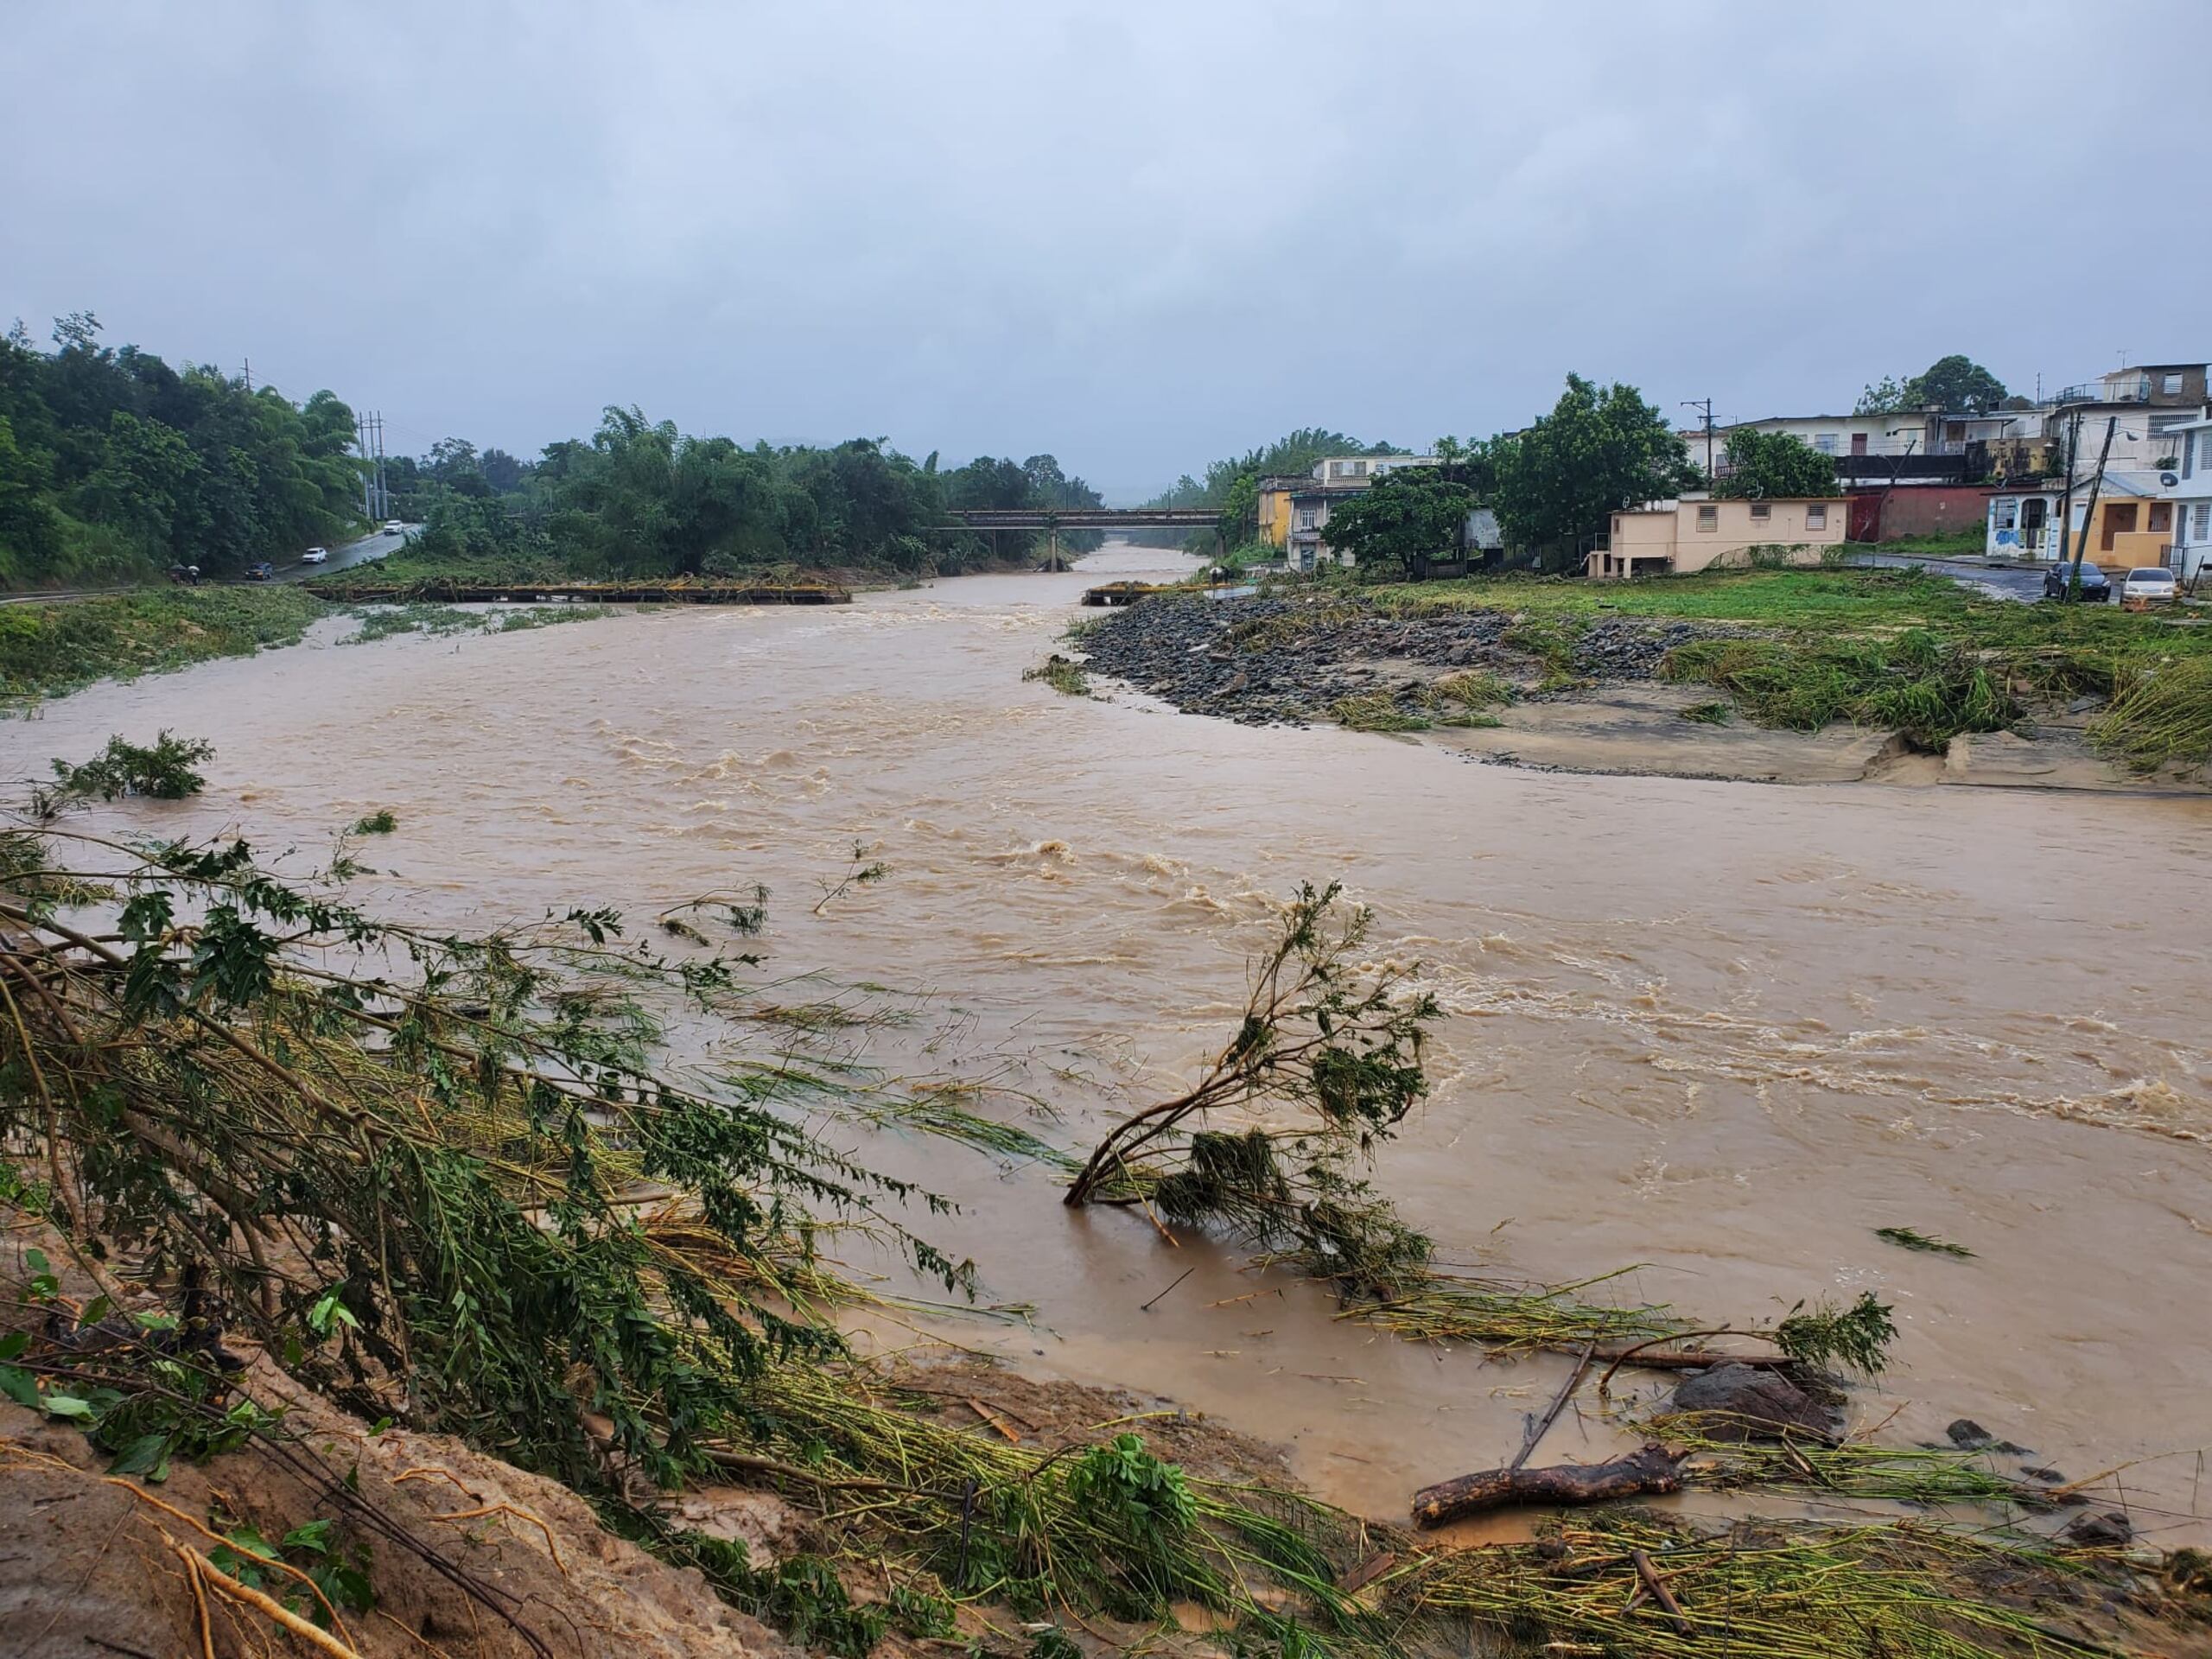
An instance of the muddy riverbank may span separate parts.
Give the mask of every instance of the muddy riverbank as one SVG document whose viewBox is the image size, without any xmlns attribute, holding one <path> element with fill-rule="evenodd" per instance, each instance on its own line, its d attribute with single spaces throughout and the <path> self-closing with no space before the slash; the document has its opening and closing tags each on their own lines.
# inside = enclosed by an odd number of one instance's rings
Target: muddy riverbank
<svg viewBox="0 0 2212 1659">
<path fill-rule="evenodd" d="M 1376 953 L 1415 962 L 1446 1007 L 1431 1093 L 1376 1175 L 1451 1262 L 1553 1283 L 1634 1265 L 1608 1293 L 1724 1318 L 1770 1318 L 1802 1298 L 1876 1288 L 1899 1308 L 1897 1363 L 1853 1424 L 1913 1441 L 1968 1415 L 2074 1478 L 2122 1464 L 2155 1542 L 2190 1540 L 2195 1449 L 2212 1441 L 2212 1334 L 2180 1318 L 2212 1272 L 2212 1062 L 2199 1004 L 2212 891 L 2191 879 L 2101 880 L 2120 861 L 2185 873 L 2212 855 L 2206 802 L 1967 790 L 1760 789 L 1672 778 L 1579 777 L 1460 763 L 1433 747 L 1357 732 L 1181 717 L 1153 698 L 1071 699 L 1020 676 L 1059 645 L 1092 574 L 970 578 L 823 611 L 673 612 L 542 631 L 301 646 L 74 695 L 0 728 L 0 769 L 16 778 L 165 728 L 216 744 L 204 798 L 105 809 L 93 820 L 137 834 L 210 834 L 234 825 L 312 862 L 344 824 L 391 810 L 359 897 L 427 920 L 478 925 L 601 901 L 647 916 L 703 892 L 768 886 L 770 969 L 812 972 L 889 1012 L 850 1032 L 855 1058 L 891 1076 L 957 1075 L 984 1109 L 1074 1147 L 1110 1115 L 1177 1090 L 1243 1003 L 1244 965 L 1297 881 L 1342 878 L 1379 912 Z M 1069 1216 L 1051 1173 L 887 1135 L 871 1155 L 955 1197 L 960 1213 L 916 1223 L 981 1266 L 992 1299 L 1032 1308 L 1029 1325 L 919 1322 L 1034 1368 L 1181 1401 L 1287 1448 L 1301 1478 L 1366 1514 L 1399 1516 L 1415 1486 L 1509 1455 L 1565 1366 L 1417 1346 L 1338 1319 L 1330 1300 L 1192 1239 L 1171 1247 L 1139 1216 Z M 1915 1255 L 1873 1236 L 1894 1224 L 1960 1239 L 1973 1260 Z M 1548 1453 L 1595 1457 L 1614 1434 L 1595 1417 L 1561 1423 Z M 860 840 L 888 875 L 820 907 Z M 880 1345 L 912 1344 L 914 1319 L 872 1318 Z"/>
</svg>

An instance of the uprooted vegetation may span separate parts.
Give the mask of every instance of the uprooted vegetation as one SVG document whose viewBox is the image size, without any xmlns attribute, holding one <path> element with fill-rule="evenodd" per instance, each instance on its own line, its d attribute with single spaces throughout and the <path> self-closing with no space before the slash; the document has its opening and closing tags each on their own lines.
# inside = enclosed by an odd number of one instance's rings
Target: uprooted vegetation
<svg viewBox="0 0 2212 1659">
<path fill-rule="evenodd" d="M 1640 1652 L 1968 1656 L 2072 1650 L 2053 1622 L 2162 1596 L 2159 1579 L 1999 1533 L 1969 1537 L 1914 1525 L 1764 1525 L 1718 1534 L 1616 1517 L 1560 1528 L 1535 1545 L 1453 1550 L 1356 1519 L 1262 1471 L 1210 1477 L 1170 1462 L 1137 1422 L 1046 1445 L 945 1423 L 927 1391 L 850 1355 L 830 1315 L 863 1295 L 826 1251 L 842 1234 L 866 1231 L 960 1296 L 976 1278 L 891 1212 L 931 1196 L 824 1145 L 811 1113 L 919 1115 L 959 1139 L 986 1121 L 941 1091 L 890 1092 L 792 1055 L 763 992 L 751 986 L 758 905 L 690 906 L 683 956 L 663 957 L 607 909 L 580 906 L 539 926 L 468 936 L 382 919 L 348 901 L 342 865 L 313 881 L 280 878 L 243 842 L 136 846 L 50 825 L 25 828 L 0 880 L 0 1176 L 16 1215 L 52 1236 L 53 1259 L 29 1255 L 0 1351 L 0 1389 L 111 1464 L 105 1498 L 166 1538 L 171 1650 L 187 1650 L 199 1615 L 275 1651 L 401 1652 L 378 1601 L 402 1569 L 435 1580 L 494 1651 L 569 1651 L 568 1628 L 547 1611 L 576 1578 L 610 1597 L 627 1592 L 544 1532 L 548 1561 L 526 1596 L 474 1568 L 453 1522 L 480 1520 L 534 1552 L 556 1491 L 496 1469 L 532 1471 L 588 1500 L 606 1525 L 820 1650 L 858 1656 L 892 1632 L 1010 1656 L 1103 1620 L 1126 1621 L 1126 1646 L 1195 1604 L 1247 1654 L 1381 1656 L 1463 1645 L 1471 1627 L 1507 1651 L 1592 1644 Z M 1358 969 L 1369 921 L 1325 888 L 1290 904 L 1245 1018 L 1192 1090 L 1100 1147 L 1086 1190 L 1232 1235 L 1408 1338 L 1605 1351 L 1688 1335 L 1667 1312 L 1453 1277 L 1368 1184 L 1358 1160 L 1420 1099 L 1429 1002 L 1404 975 Z M 700 1480 L 774 1490 L 808 1516 L 805 1548 L 764 1565 L 661 1496 Z M 1886 1335 L 1861 1311 L 1815 1309 L 1763 1334 L 1807 1364 L 1875 1358 Z M 179 1471 L 248 1454 L 281 1470 L 312 1502 L 280 1528 Z M 663 1065 L 662 1033 L 677 1019 L 721 1033 L 711 1067 Z M 423 1453 L 438 1433 L 486 1455 L 442 1477 Z M 416 1489 L 443 1478 L 462 1489 L 450 1511 L 416 1503 Z M 1633 1597 L 1649 1567 L 1671 1586 L 1665 1601 Z M 623 1641 L 689 1652 L 625 1622 Z"/>
</svg>

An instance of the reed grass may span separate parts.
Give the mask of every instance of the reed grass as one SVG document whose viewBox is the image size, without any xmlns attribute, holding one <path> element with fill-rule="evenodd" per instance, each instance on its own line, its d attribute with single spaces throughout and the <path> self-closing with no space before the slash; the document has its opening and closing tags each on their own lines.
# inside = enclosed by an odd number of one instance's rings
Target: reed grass
<svg viewBox="0 0 2212 1659">
<path fill-rule="evenodd" d="M 1330 718 L 1347 728 L 1358 731 L 1395 733 L 1427 730 L 1433 723 L 1427 717 L 1401 708 L 1389 693 L 1378 691 L 1357 694 L 1338 699 L 1326 709 Z"/>
<path fill-rule="evenodd" d="M 2092 742 L 2135 772 L 2149 773 L 2171 766 L 2201 766 L 2212 759 L 2212 654 L 2129 663 L 2116 672 L 2113 702 L 2090 730 Z"/>
</svg>

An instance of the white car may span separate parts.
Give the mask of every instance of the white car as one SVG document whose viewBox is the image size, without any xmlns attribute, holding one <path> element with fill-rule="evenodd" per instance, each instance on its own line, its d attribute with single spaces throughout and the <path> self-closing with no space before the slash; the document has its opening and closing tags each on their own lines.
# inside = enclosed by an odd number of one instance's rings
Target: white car
<svg viewBox="0 0 2212 1659">
<path fill-rule="evenodd" d="M 394 519 L 385 522 L 382 528 L 385 534 L 403 534 L 404 527 L 401 520 Z"/>
<path fill-rule="evenodd" d="M 319 565 L 326 563 L 329 556 L 328 549 L 321 547 L 311 547 L 302 555 L 300 563 L 308 565 Z"/>
<path fill-rule="evenodd" d="M 2122 602 L 2171 603 L 2177 599 L 2177 585 L 2173 570 L 2160 566 L 2131 569 L 2124 580 L 2121 593 Z"/>
</svg>

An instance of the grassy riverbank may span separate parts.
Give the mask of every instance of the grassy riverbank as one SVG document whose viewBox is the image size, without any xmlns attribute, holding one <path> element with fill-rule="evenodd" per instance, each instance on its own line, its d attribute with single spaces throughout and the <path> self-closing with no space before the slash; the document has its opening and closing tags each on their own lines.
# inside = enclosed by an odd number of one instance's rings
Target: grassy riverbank
<svg viewBox="0 0 2212 1659">
<path fill-rule="evenodd" d="M 1719 571 L 1614 584 L 1503 576 L 1382 587 L 1364 594 L 1385 612 L 1411 619 L 1475 610 L 1512 613 L 1523 634 L 1549 641 L 1564 661 L 1582 633 L 1608 618 L 1742 625 L 1745 638 L 1694 641 L 1669 653 L 1666 677 L 1714 685 L 1761 724 L 1810 731 L 1839 719 L 1901 733 L 1919 747 L 1937 748 L 1955 734 L 2016 727 L 2037 709 L 2091 696 L 2111 705 L 2092 732 L 2101 749 L 2140 772 L 2212 760 L 2212 624 L 2184 613 L 2124 612 L 2114 607 L 2026 604 L 1989 599 L 1942 576 L 1902 568 Z"/>
<path fill-rule="evenodd" d="M 67 601 L 29 602 L 0 607 L 0 702 L 11 704 L 63 695 L 106 678 L 126 678 L 296 643 L 328 607 L 294 586 L 153 588 Z"/>
</svg>

